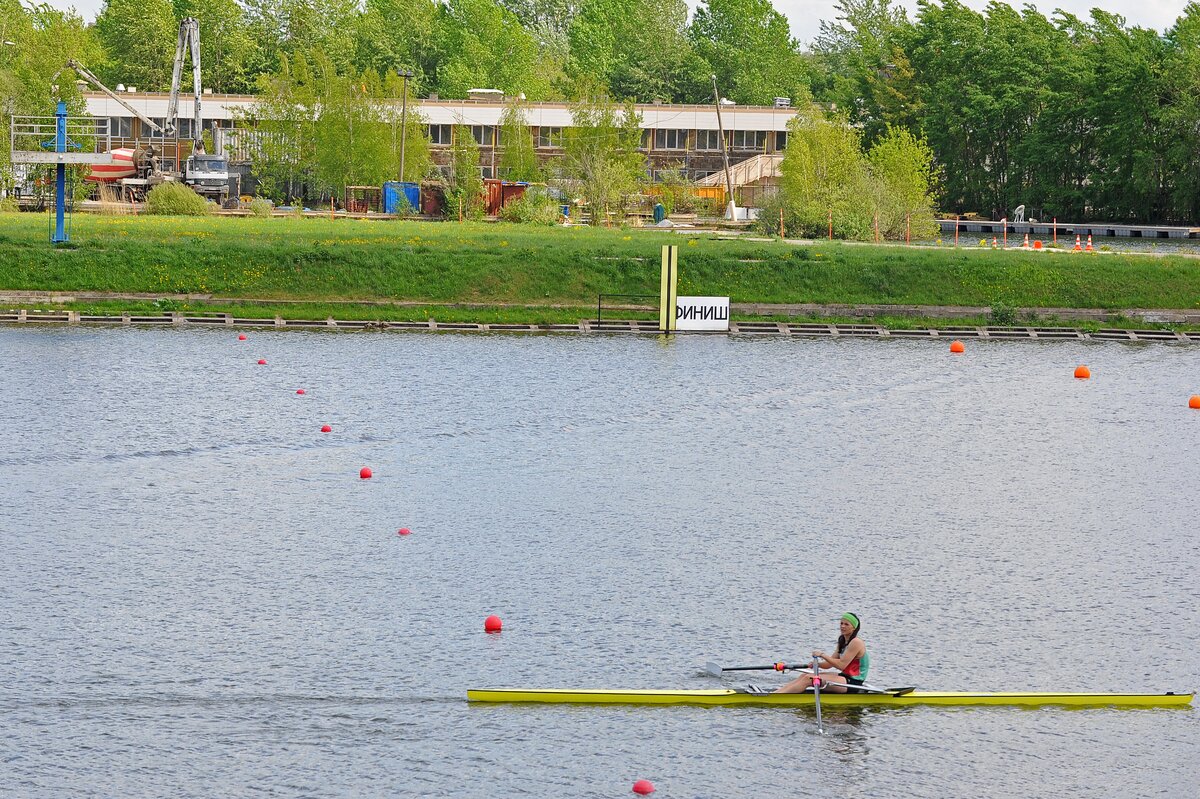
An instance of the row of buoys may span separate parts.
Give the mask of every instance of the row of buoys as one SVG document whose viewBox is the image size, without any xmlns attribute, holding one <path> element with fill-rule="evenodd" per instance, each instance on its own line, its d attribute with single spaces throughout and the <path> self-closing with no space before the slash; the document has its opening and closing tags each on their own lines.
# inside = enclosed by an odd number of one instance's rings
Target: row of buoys
<svg viewBox="0 0 1200 799">
<path fill-rule="evenodd" d="M 373 476 L 372 468 L 363 466 L 359 472 L 359 479 L 371 479 Z M 398 535 L 404 537 L 412 534 L 410 528 L 400 528 Z M 320 429 L 320 433 L 332 433 L 332 426 L 328 424 L 324 424 Z M 299 388 L 295 392 L 297 395 L 304 396 L 308 393 L 305 388 Z M 248 341 L 248 336 L 244 333 L 238 334 L 238 341 Z M 257 365 L 267 365 L 267 360 L 260 357 L 257 361 Z"/>
<path fill-rule="evenodd" d="M 1081 364 L 1076 367 L 1073 374 L 1074 378 L 1084 380 L 1091 378 L 1091 373 L 1089 367 Z M 950 346 L 950 352 L 954 354 L 961 354 L 965 352 L 965 346 L 961 340 L 953 340 Z M 1200 409 L 1200 395 L 1192 395 L 1188 401 L 1188 407 L 1192 409 Z"/>
</svg>

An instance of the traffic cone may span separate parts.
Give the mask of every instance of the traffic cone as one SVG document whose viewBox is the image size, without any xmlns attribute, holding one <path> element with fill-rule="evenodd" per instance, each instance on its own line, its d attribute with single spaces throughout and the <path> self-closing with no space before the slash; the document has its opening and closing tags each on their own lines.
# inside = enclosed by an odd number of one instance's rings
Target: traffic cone
<svg viewBox="0 0 1200 799">
<path fill-rule="evenodd" d="M 1090 233 L 1087 240 L 1086 251 L 1092 253 L 1093 249 L 1092 237 Z"/>
<path fill-rule="evenodd" d="M 1024 248 L 1029 248 L 1030 245 L 1028 232 L 1024 236 L 1024 240 L 1021 246 Z"/>
<path fill-rule="evenodd" d="M 997 237 L 994 236 L 993 239 L 992 244 L 992 248 L 994 249 L 998 248 L 998 242 Z"/>
<path fill-rule="evenodd" d="M 1080 236 L 1077 233 L 1076 240 L 1073 251 L 1082 251 L 1081 240 Z"/>
</svg>

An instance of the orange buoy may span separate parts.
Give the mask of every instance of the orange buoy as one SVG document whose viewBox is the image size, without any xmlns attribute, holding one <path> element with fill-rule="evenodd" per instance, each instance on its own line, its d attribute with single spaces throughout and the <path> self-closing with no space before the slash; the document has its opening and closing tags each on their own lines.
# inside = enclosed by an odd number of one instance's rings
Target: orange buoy
<svg viewBox="0 0 1200 799">
<path fill-rule="evenodd" d="M 1091 375 L 1089 368 L 1085 365 L 1078 365 L 1074 372 L 1074 377 L 1078 379 L 1089 379 Z"/>
<path fill-rule="evenodd" d="M 369 479 L 373 477 L 373 471 L 368 467 L 361 467 L 359 475 L 361 479 Z"/>
<path fill-rule="evenodd" d="M 958 340 L 954 340 L 950 345 L 950 353 L 960 354 L 965 352 L 965 347 L 963 343 Z"/>
<path fill-rule="evenodd" d="M 490 633 L 497 633 L 502 631 L 502 620 L 497 615 L 490 615 L 485 619 L 484 626 L 485 632 Z"/>
<path fill-rule="evenodd" d="M 1200 409 L 1200 395 L 1192 395 L 1189 399 L 1189 408 L 1194 409 Z"/>
</svg>

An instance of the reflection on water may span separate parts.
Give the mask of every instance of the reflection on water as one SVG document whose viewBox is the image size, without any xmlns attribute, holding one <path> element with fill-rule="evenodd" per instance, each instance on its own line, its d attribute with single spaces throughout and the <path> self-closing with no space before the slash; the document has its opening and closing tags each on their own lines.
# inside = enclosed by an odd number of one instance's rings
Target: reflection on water
<svg viewBox="0 0 1200 799">
<path fill-rule="evenodd" d="M 1102 795 L 1117 787 L 1173 797 L 1191 792 L 1200 741 L 1196 712 L 982 708 L 823 708 L 828 735 L 817 736 L 811 709 L 467 706 L 467 687 L 705 688 L 728 684 L 700 673 L 703 663 L 788 661 L 831 643 L 841 611 L 861 613 L 878 683 L 938 689 L 1188 690 L 1200 685 L 1200 604 L 1195 602 L 1198 416 L 1185 401 L 1200 390 L 1200 348 L 1070 342 L 974 342 L 952 359 L 937 342 L 726 338 L 536 337 L 253 332 L 245 343 L 223 331 L 1 328 L 0 333 L 0 529 L 0 738 L 6 795 L 299 795 L 616 796 L 645 776 L 669 796 L 891 795 L 901 787 L 907 796 Z M 492 612 L 504 618 L 504 633 L 485 636 L 481 621 Z M 1079 362 L 1092 368 L 1089 382 L 1070 377 Z"/>
</svg>

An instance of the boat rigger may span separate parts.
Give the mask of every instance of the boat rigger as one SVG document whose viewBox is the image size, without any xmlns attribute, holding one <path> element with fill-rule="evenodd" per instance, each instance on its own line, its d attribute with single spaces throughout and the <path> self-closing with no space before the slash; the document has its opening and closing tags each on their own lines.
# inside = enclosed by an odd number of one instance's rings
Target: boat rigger
<svg viewBox="0 0 1200 799">
<path fill-rule="evenodd" d="M 821 693 L 820 702 L 825 707 L 882 707 L 923 705 L 946 706 L 965 706 L 1174 707 L 1189 706 L 1194 695 L 1190 693 L 983 692 L 936 692 L 913 691 L 904 693 Z M 815 705 L 814 693 L 789 694 L 755 693 L 725 689 L 665 690 L 642 689 L 622 690 L 560 689 L 469 689 L 466 696 L 471 702 L 507 703 L 752 706 L 806 707 Z"/>
</svg>

